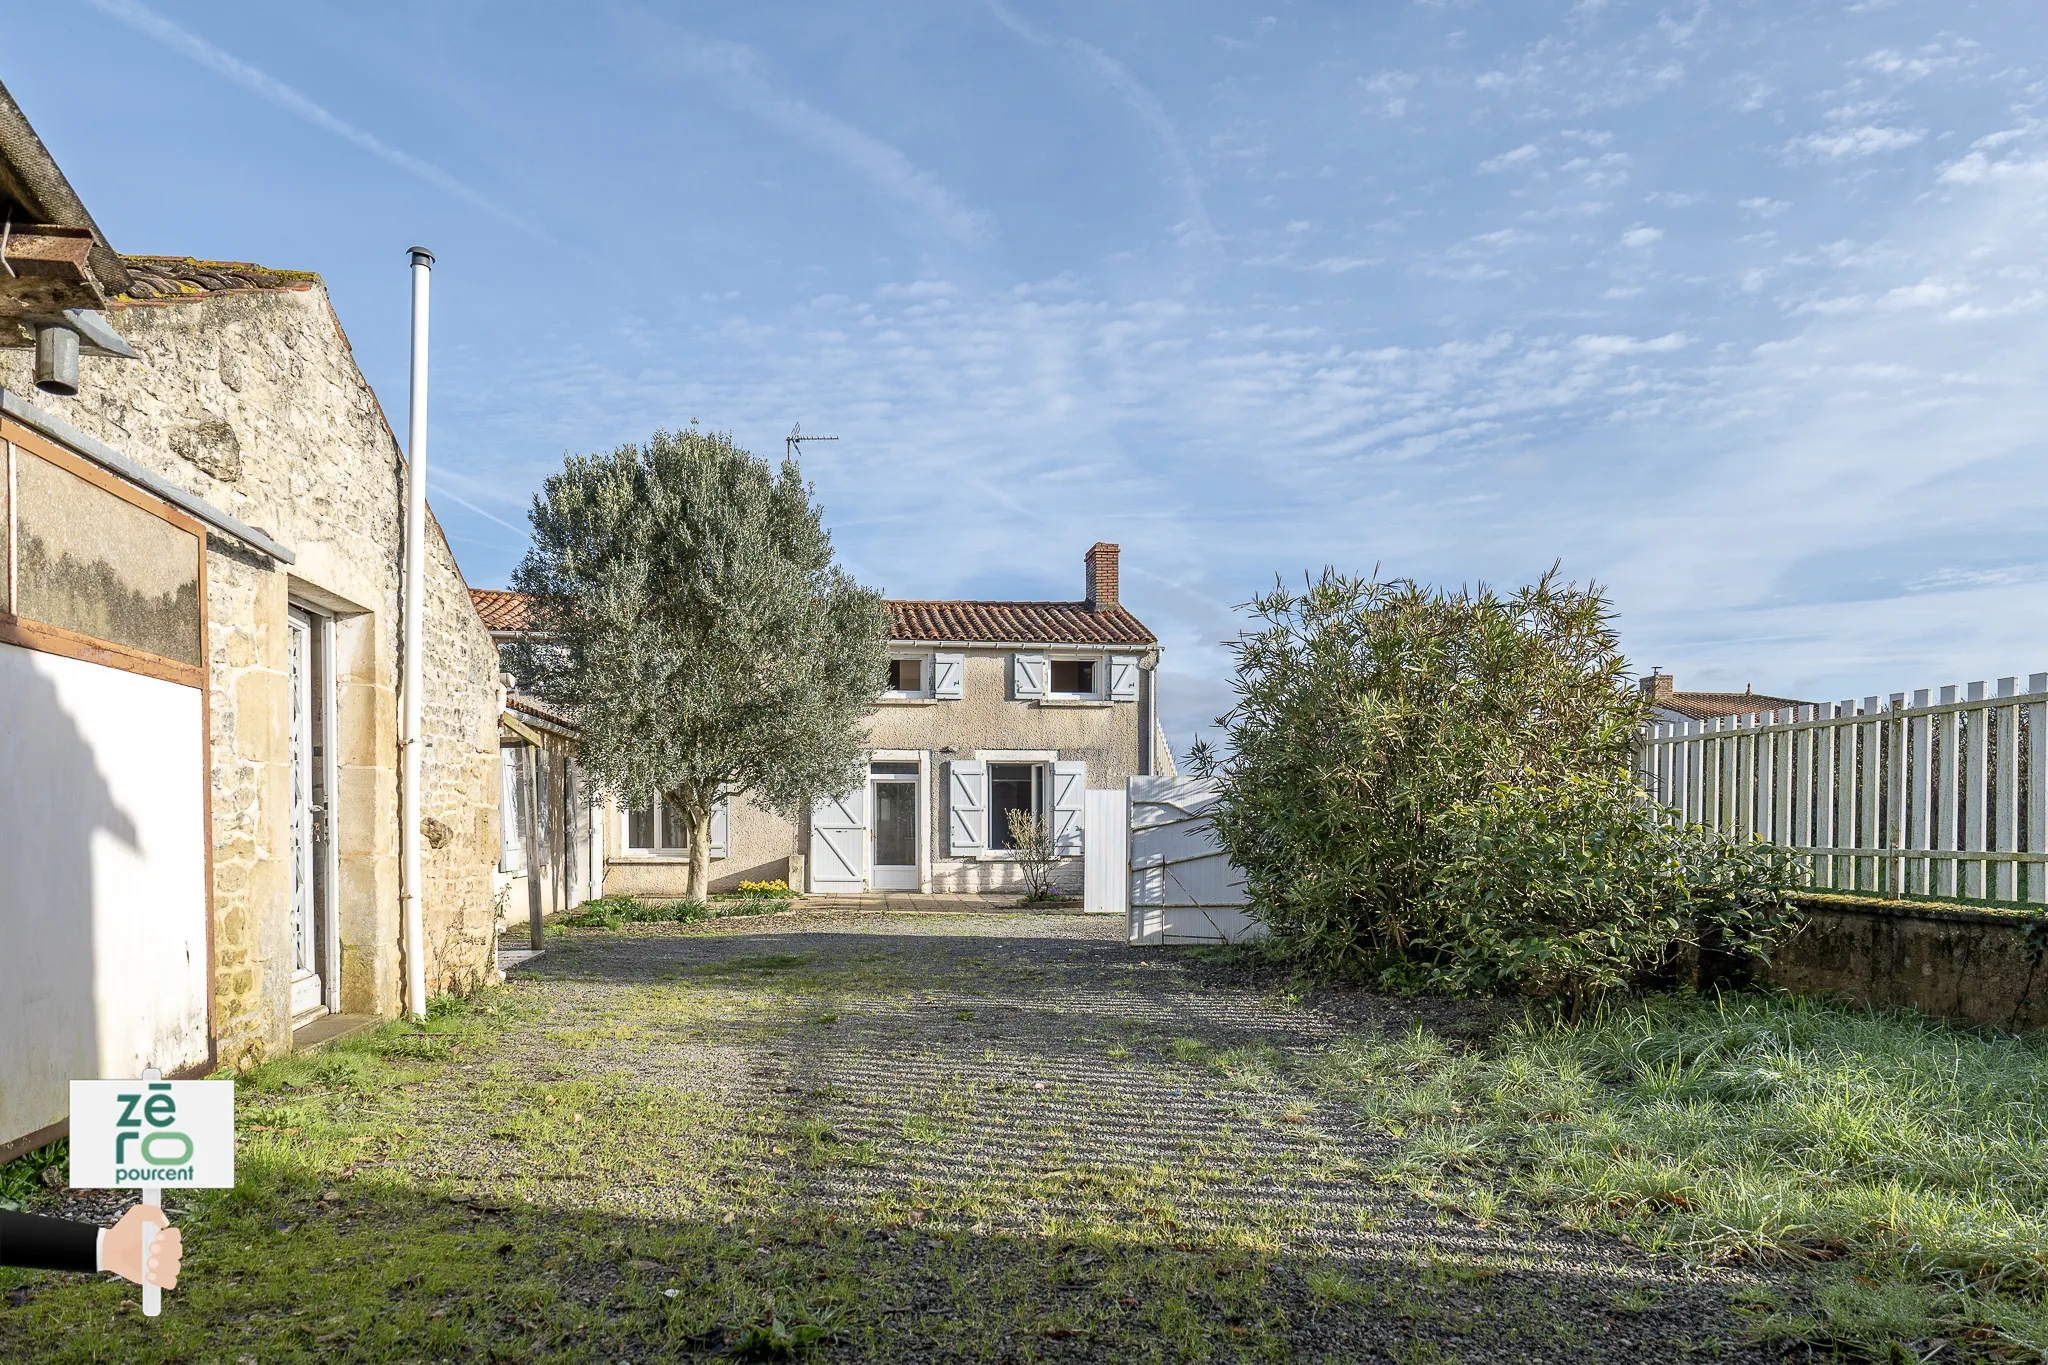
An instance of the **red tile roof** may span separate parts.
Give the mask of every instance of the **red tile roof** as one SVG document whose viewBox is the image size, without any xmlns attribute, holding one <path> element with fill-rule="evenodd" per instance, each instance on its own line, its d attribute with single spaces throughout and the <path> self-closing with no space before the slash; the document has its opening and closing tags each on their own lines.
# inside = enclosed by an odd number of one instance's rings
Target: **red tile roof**
<svg viewBox="0 0 2048 1365">
<path fill-rule="evenodd" d="M 1156 637 L 1131 613 L 1121 608 L 1093 611 L 1083 602 L 912 601 L 889 601 L 893 639 L 927 643 L 1156 645 Z M 520 631 L 529 625 L 526 596 L 505 590 L 471 589 L 472 597 L 481 620 L 493 632 Z"/>
<path fill-rule="evenodd" d="M 525 594 L 510 591 L 472 588 L 470 592 L 475 609 L 488 630 L 495 632 L 524 630 L 528 623 L 528 602 Z"/>
<path fill-rule="evenodd" d="M 552 706 L 529 694 L 510 692 L 506 698 L 507 708 L 554 724 L 565 729 L 573 730 L 577 727 L 573 716 L 562 710 Z"/>
<path fill-rule="evenodd" d="M 1651 698 L 1655 706 L 1677 712 L 1694 720 L 1770 711 L 1807 704 L 1799 700 L 1745 692 L 1669 692 Z"/>
<path fill-rule="evenodd" d="M 889 601 L 894 640 L 939 643 L 1100 644 L 1143 646 L 1156 644 L 1156 637 L 1133 615 L 1120 607 L 1097 611 L 1082 602 L 919 601 Z"/>
</svg>

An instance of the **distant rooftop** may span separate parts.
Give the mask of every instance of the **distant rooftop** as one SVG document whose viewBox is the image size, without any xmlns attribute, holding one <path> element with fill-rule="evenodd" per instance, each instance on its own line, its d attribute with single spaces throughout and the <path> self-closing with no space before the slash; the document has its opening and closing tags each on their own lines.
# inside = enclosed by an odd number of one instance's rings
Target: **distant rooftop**
<svg viewBox="0 0 2048 1365">
<path fill-rule="evenodd" d="M 1678 714 L 1690 720 L 1700 720 L 1794 707 L 1809 704 L 1797 699 L 1757 693 L 1750 689 L 1740 692 L 1689 692 L 1676 690 L 1673 675 L 1656 673 L 1639 681 L 1642 691 L 1657 709 Z"/>
</svg>

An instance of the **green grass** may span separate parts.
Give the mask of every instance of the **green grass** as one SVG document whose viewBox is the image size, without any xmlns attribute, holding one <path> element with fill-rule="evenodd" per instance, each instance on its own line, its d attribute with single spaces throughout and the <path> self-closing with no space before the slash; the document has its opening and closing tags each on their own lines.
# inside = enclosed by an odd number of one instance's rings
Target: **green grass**
<svg viewBox="0 0 2048 1365">
<path fill-rule="evenodd" d="M 648 903 L 631 896 L 611 896 L 587 901 L 574 913 L 558 918 L 557 924 L 571 927 L 617 929 L 629 924 L 656 923 L 693 923 L 709 918 L 713 912 L 703 903 L 695 901 Z"/>
<path fill-rule="evenodd" d="M 1577 1026 L 1526 1020 L 1471 1052 L 1428 1032 L 1355 1037 L 1305 1063 L 1318 1089 L 1409 1137 L 1393 1174 L 1451 1207 L 1499 1217 L 1503 1193 L 1511 1205 L 1620 1234 L 1648 1248 L 1709 1262 L 1818 1266 L 1819 1285 L 1808 1308 L 1763 1313 L 1765 1334 L 1824 1338 L 1880 1354 L 1892 1343 L 1966 1342 L 1985 1356 L 2036 1359 L 2048 1350 L 2048 1051 L 2043 1041 L 1971 1033 L 1914 1015 L 1872 1012 L 1790 997 L 1747 995 L 1713 999 L 1666 997 L 1613 1006 Z"/>
</svg>

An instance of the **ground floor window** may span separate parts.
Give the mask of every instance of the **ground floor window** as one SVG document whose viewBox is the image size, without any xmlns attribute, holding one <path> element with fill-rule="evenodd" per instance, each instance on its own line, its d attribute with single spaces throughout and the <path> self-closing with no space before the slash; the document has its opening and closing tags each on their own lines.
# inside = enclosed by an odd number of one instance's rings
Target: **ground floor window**
<svg viewBox="0 0 2048 1365">
<path fill-rule="evenodd" d="M 627 811 L 626 847 L 628 852 L 650 854 L 681 854 L 687 852 L 688 827 L 681 812 L 666 800 L 656 800 Z"/>
<path fill-rule="evenodd" d="M 1021 764 L 991 763 L 988 768 L 989 786 L 989 848 L 1008 851 L 1017 847 L 1010 830 L 1010 812 L 1019 810 L 1036 819 L 1044 816 L 1045 768 L 1044 764 Z"/>
</svg>

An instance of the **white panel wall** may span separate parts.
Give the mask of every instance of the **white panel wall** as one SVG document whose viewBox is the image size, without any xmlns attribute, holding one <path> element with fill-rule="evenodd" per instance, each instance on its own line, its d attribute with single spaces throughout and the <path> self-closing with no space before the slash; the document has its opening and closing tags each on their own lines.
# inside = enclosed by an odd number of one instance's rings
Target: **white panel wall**
<svg viewBox="0 0 2048 1365">
<path fill-rule="evenodd" d="M 0 1144 L 65 1118 L 70 1079 L 134 1077 L 150 1064 L 168 1071 L 207 1058 L 207 996 L 203 701 L 200 690 L 0 643 L 0 958 Z"/>
<path fill-rule="evenodd" d="M 1216 802 L 1215 784 L 1191 778 L 1144 775 L 1128 779 L 1131 830 L 1129 850 L 1130 942 L 1150 944 L 1240 941 L 1266 932 L 1244 909 L 1246 898 L 1244 880 L 1217 842 L 1208 817 Z"/>
</svg>

